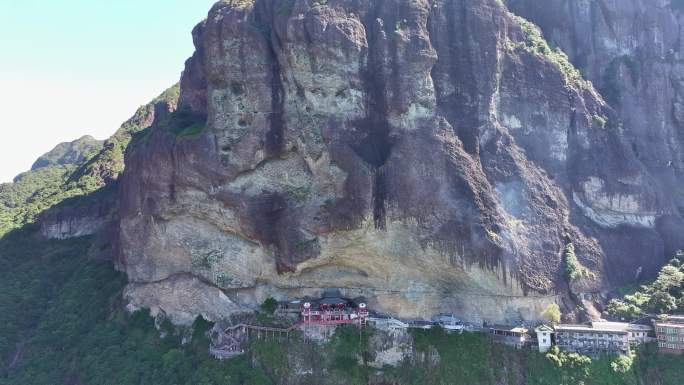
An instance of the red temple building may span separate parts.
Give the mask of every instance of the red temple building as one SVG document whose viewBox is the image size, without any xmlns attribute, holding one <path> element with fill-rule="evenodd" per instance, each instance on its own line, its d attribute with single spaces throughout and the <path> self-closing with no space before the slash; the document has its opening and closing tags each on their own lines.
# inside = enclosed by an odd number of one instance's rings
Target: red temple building
<svg viewBox="0 0 684 385">
<path fill-rule="evenodd" d="M 307 301 L 302 304 L 301 313 L 301 320 L 302 324 L 332 325 L 347 324 L 365 324 L 368 318 L 369 314 L 366 303 L 361 300 L 351 301 L 344 299 L 337 295 L 331 295 L 331 293 L 326 293 L 322 299 L 315 301 Z"/>
</svg>

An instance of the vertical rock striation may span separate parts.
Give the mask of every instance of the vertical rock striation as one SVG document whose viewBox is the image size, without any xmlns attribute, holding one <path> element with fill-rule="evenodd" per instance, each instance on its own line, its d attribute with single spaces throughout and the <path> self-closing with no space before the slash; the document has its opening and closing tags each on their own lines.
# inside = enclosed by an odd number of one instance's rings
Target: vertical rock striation
<svg viewBox="0 0 684 385">
<path fill-rule="evenodd" d="M 602 171 L 579 170 L 582 174 L 572 188 L 572 199 L 581 214 L 591 222 L 587 225 L 601 242 L 606 250 L 611 265 L 617 267 L 615 281 L 634 278 L 634 271 L 623 267 L 641 266 L 649 273 L 656 271 L 667 257 L 684 246 L 684 225 L 681 216 L 684 211 L 684 121 L 682 111 L 684 68 L 682 64 L 682 28 L 684 17 L 681 0 L 610 0 L 537 2 L 525 0 L 508 0 L 511 10 L 531 20 L 540 26 L 548 40 L 564 50 L 584 75 L 596 85 L 606 101 L 617 113 L 620 137 L 628 145 L 623 158 L 638 164 L 646 171 L 638 175 L 618 177 L 611 175 L 613 168 L 604 166 Z"/>
</svg>

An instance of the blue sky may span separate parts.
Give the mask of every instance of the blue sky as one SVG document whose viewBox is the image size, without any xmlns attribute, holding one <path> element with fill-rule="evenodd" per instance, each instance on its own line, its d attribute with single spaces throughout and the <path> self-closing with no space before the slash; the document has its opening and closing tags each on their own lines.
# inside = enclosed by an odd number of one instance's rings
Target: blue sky
<svg viewBox="0 0 684 385">
<path fill-rule="evenodd" d="M 141 105 L 146 103 L 178 80 L 185 60 L 193 51 L 191 33 L 193 26 L 204 18 L 215 0 L 0 0 L 0 117 L 0 182 L 9 181 L 17 174 L 28 169 L 36 158 L 60 142 L 75 139 L 87 133 L 101 139 L 107 137 Z"/>
</svg>

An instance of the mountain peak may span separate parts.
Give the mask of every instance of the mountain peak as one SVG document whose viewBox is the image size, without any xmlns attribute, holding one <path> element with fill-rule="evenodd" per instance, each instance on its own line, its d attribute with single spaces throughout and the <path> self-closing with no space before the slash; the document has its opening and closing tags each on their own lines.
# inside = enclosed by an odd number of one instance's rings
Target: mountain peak
<svg viewBox="0 0 684 385">
<path fill-rule="evenodd" d="M 61 166 L 79 164 L 95 154 L 102 149 L 103 141 L 98 140 L 89 135 L 85 135 L 73 141 L 61 143 L 56 146 L 50 151 L 46 153 L 37 159 L 32 166 L 30 170 L 35 170 L 46 167 L 53 166 Z"/>
</svg>

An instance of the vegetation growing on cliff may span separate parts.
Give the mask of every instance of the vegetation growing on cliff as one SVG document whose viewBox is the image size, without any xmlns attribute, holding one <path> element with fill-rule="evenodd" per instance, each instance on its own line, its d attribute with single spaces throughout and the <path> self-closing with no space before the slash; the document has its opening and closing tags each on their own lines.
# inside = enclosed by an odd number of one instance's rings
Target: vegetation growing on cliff
<svg viewBox="0 0 684 385">
<path fill-rule="evenodd" d="M 674 258 L 665 266 L 662 268 L 655 281 L 650 284 L 644 285 L 632 293 L 626 295 L 620 299 L 612 299 L 605 310 L 611 315 L 627 319 L 632 319 L 640 317 L 647 313 L 661 313 L 684 312 L 684 252 L 678 252 Z"/>
<path fill-rule="evenodd" d="M 72 197 L 81 196 L 92 192 L 99 188 L 99 183 L 91 178 L 86 177 L 70 181 L 70 177 L 76 169 L 75 165 L 67 166 L 50 166 L 27 172 L 19 176 L 14 183 L 0 184 L 0 236 L 11 230 L 29 223 L 33 223 L 39 214 L 49 208 Z"/>
<path fill-rule="evenodd" d="M 589 270 L 580 263 L 577 257 L 575 252 L 575 248 L 573 244 L 569 242 L 566 246 L 563 256 L 563 261 L 564 269 L 565 276 L 569 283 L 577 280 L 581 278 L 588 278 L 590 279 L 595 277 L 594 273 Z"/>
<path fill-rule="evenodd" d="M 79 169 L 75 176 L 79 178 L 86 175 L 95 176 L 102 180 L 102 183 L 117 179 L 119 175 L 124 169 L 124 155 L 128 146 L 136 135 L 148 128 L 156 116 L 158 107 L 165 108 L 168 113 L 176 108 L 180 94 L 180 84 L 175 84 L 149 103 L 138 108 L 132 118 L 122 124 L 120 128 L 110 138 L 105 141 L 104 149 Z"/>
<path fill-rule="evenodd" d="M 585 80 L 580 72 L 570 61 L 567 55 L 559 48 L 551 48 L 543 36 L 541 30 L 533 23 L 517 15 L 510 13 L 511 18 L 519 24 L 523 34 L 524 42 L 512 48 L 519 48 L 533 54 L 545 57 L 559 69 L 563 76 L 567 84 L 577 85 L 583 88 L 591 88 L 591 83 Z"/>
<path fill-rule="evenodd" d="M 541 316 L 553 324 L 560 323 L 562 315 L 559 305 L 555 303 L 548 305 L 541 314 Z"/>
<path fill-rule="evenodd" d="M 190 138 L 199 136 L 205 129 L 206 125 L 201 123 L 196 123 L 175 131 L 176 135 L 180 137 L 186 137 Z"/>
</svg>

